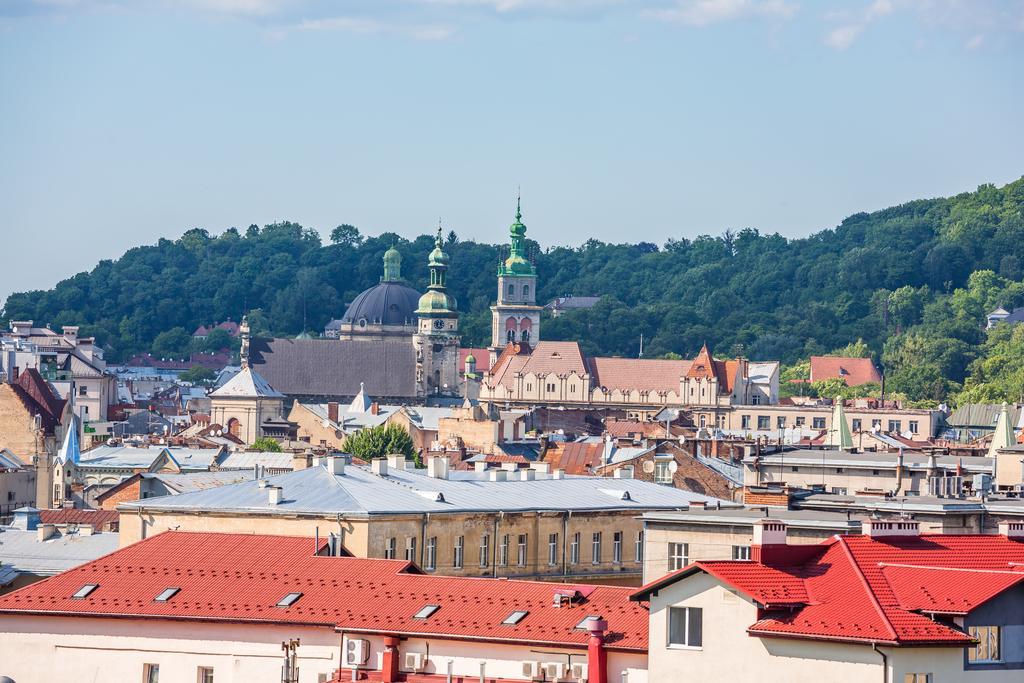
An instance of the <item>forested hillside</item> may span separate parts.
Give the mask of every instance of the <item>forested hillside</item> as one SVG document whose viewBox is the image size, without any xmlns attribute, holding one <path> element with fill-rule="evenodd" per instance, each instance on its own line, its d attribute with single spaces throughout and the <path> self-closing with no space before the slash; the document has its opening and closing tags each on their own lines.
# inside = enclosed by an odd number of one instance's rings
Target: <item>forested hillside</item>
<svg viewBox="0 0 1024 683">
<path fill-rule="evenodd" d="M 607 244 L 592 240 L 578 247 L 532 247 L 539 273 L 539 300 L 567 294 L 604 296 L 598 307 L 546 321 L 542 336 L 549 339 L 579 339 L 591 353 L 637 355 L 642 332 L 645 356 L 692 355 L 705 340 L 720 355 L 742 354 L 754 359 L 779 359 L 788 364 L 862 340 L 886 369 L 888 388 L 918 400 L 981 399 L 1019 399 L 1024 391 L 1024 328 L 983 331 L 984 314 L 995 306 L 1024 306 L 1024 182 L 1024 178 L 1001 188 L 988 185 L 956 197 L 916 201 L 880 211 L 853 215 L 835 227 L 798 240 L 749 228 L 665 243 Z M 259 332 L 288 335 L 317 330 L 344 311 L 345 303 L 380 279 L 382 253 L 394 243 L 404 255 L 403 276 L 423 289 L 432 236 L 425 234 L 410 242 L 391 233 L 366 238 L 350 226 L 339 226 L 326 246 L 315 231 L 289 222 L 212 234 L 202 229 L 189 230 L 182 238 L 137 248 L 62 282 L 52 290 L 11 294 L 4 309 L 4 318 L 83 326 L 83 333 L 95 335 L 115 361 L 143 349 L 165 354 L 186 351 L 190 331 L 201 324 L 249 315 Z M 460 303 L 465 344 L 485 344 L 501 246 L 464 241 L 449 233 L 450 287 Z M 505 237 L 504 226 L 492 226 L 495 240 Z M 643 235 L 643 226 L 630 226 L 629 235 Z"/>
</svg>

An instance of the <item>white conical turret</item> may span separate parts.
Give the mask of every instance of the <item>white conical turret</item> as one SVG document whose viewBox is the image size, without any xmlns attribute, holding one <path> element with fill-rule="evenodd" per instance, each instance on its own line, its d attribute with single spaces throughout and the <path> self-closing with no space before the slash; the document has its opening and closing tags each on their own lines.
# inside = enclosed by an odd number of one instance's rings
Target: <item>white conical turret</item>
<svg viewBox="0 0 1024 683">
<path fill-rule="evenodd" d="M 831 424 L 826 436 L 825 445 L 836 447 L 842 449 L 853 449 L 853 443 L 852 435 L 846 419 L 842 399 L 837 397 L 834 402 Z"/>
<path fill-rule="evenodd" d="M 993 457 L 1001 450 L 1008 448 L 1014 445 L 1016 441 L 1010 417 L 1007 403 L 1003 402 L 1001 408 L 996 424 L 995 430 L 987 455 Z"/>
</svg>

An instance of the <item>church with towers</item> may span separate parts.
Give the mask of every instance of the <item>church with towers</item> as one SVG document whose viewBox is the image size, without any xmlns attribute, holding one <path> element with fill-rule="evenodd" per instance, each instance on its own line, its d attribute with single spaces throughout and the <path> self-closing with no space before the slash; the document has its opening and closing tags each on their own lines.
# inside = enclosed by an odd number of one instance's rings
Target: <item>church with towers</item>
<svg viewBox="0 0 1024 683">
<path fill-rule="evenodd" d="M 458 304 L 447 288 L 451 258 L 445 251 L 440 227 L 428 259 L 429 281 L 423 294 L 401 277 L 401 254 L 393 247 L 384 252 L 382 281 L 358 295 L 340 318 L 326 325 L 323 339 L 300 338 L 252 339 L 244 362 L 284 396 L 305 401 L 349 401 L 362 391 L 389 405 L 455 402 L 466 396 L 503 405 L 547 405 L 624 408 L 636 415 L 652 415 L 667 406 L 701 406 L 707 426 L 721 424 L 725 412 L 735 405 L 769 405 L 778 402 L 778 363 L 753 363 L 744 359 L 716 360 L 705 346 L 694 360 L 586 357 L 577 342 L 545 341 L 541 333 L 543 307 L 537 304 L 537 270 L 527 253 L 526 229 L 518 201 L 515 218 L 509 229 L 507 256 L 498 264 L 490 344 L 486 349 L 461 349 Z M 486 354 L 486 363 L 478 363 L 477 354 Z"/>
</svg>

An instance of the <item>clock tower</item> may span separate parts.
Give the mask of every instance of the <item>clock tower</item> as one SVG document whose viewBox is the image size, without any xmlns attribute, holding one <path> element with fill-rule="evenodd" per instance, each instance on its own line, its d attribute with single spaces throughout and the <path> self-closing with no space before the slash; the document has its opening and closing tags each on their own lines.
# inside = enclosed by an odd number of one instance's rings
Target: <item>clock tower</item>
<svg viewBox="0 0 1024 683">
<path fill-rule="evenodd" d="M 441 228 L 439 224 L 435 247 L 429 256 L 430 283 L 426 293 L 420 298 L 416 314 L 418 318 L 417 330 L 413 337 L 416 360 L 417 395 L 423 397 L 438 395 L 457 396 L 459 392 L 458 379 L 458 363 L 460 338 L 458 332 L 458 316 L 456 300 L 445 290 L 449 258 L 442 248 Z"/>
</svg>

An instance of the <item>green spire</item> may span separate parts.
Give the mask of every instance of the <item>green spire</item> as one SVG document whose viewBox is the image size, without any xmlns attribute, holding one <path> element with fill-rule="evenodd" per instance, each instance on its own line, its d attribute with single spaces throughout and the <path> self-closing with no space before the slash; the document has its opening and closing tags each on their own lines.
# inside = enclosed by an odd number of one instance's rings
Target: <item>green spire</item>
<svg viewBox="0 0 1024 683">
<path fill-rule="evenodd" d="M 450 257 L 443 250 L 442 228 L 440 218 L 435 243 L 435 247 L 430 253 L 428 259 L 428 265 L 430 272 L 430 284 L 427 291 L 420 299 L 416 314 L 422 314 L 455 315 L 457 308 L 455 299 L 446 292 L 446 274 Z"/>
<path fill-rule="evenodd" d="M 401 280 L 401 262 L 402 258 L 400 252 L 393 246 L 385 252 L 383 257 L 384 265 L 384 272 L 382 282 L 393 282 Z"/>
<path fill-rule="evenodd" d="M 526 257 L 526 227 L 521 220 L 521 198 L 517 193 L 517 205 L 515 221 L 510 227 L 510 246 L 509 255 L 499 269 L 499 275 L 534 276 L 535 272 L 534 266 Z"/>
</svg>

